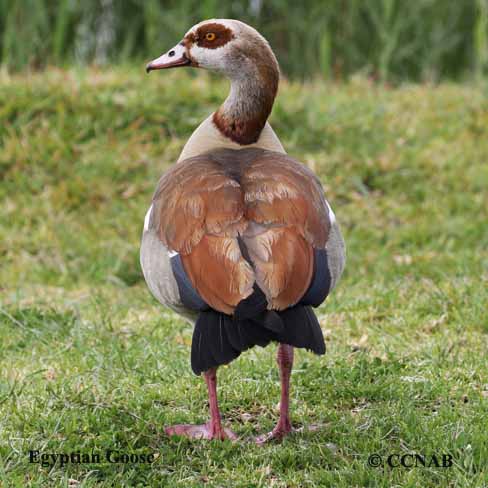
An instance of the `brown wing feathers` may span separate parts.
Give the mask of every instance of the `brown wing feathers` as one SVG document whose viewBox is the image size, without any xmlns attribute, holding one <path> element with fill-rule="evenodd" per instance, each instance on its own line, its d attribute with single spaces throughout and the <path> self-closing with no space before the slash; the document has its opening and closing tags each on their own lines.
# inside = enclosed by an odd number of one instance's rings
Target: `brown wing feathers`
<svg viewBox="0 0 488 488">
<path fill-rule="evenodd" d="M 205 235 L 189 254 L 182 256 L 182 262 L 190 280 L 205 301 L 213 308 L 224 313 L 231 314 L 239 302 L 249 296 L 253 292 L 254 274 L 252 268 L 244 259 L 240 252 L 238 243 L 236 238 Z"/>
<path fill-rule="evenodd" d="M 251 238 L 243 237 L 254 265 L 257 285 L 263 290 L 272 309 L 282 310 L 298 302 L 310 285 L 313 269 L 313 250 L 311 245 L 291 227 L 279 227 L 269 229 L 258 236 Z"/>
<path fill-rule="evenodd" d="M 245 190 L 246 212 L 246 220 L 262 225 L 263 231 L 249 238 L 245 234 L 244 239 L 254 263 L 257 283 L 265 293 L 272 308 L 282 310 L 298 302 L 310 284 L 313 271 L 313 246 L 324 247 L 327 239 L 329 222 L 322 191 L 313 174 L 304 167 L 287 156 L 267 151 L 259 155 L 244 173 L 242 184 Z"/>
<path fill-rule="evenodd" d="M 327 205 L 320 185 L 315 176 L 309 169 L 287 156 L 269 151 L 263 151 L 263 155 L 254 161 L 252 165 L 246 173 L 243 184 L 246 188 L 247 218 L 260 223 L 280 223 L 287 226 L 294 226 L 306 239 L 310 243 L 319 248 L 324 247 L 327 240 L 330 225 L 328 217 Z"/>
<path fill-rule="evenodd" d="M 155 225 L 161 239 L 167 247 L 180 253 L 183 265 L 190 280 L 205 301 L 216 310 L 231 314 L 238 303 L 250 295 L 255 281 L 266 295 L 270 308 L 281 310 L 293 305 L 303 296 L 311 281 L 313 270 L 313 247 L 324 247 L 328 236 L 329 224 L 327 208 L 319 183 L 308 169 L 285 155 L 257 149 L 221 150 L 188 159 L 172 167 L 161 179 L 153 200 Z M 242 257 L 237 236 L 241 236 L 250 257 L 252 266 Z"/>
<path fill-rule="evenodd" d="M 183 265 L 193 285 L 208 304 L 217 310 L 230 314 L 239 301 L 251 294 L 254 281 L 254 275 L 250 266 L 240 254 L 237 239 L 238 233 L 244 231 L 246 223 L 243 217 L 244 213 L 242 192 L 237 182 L 224 175 L 217 165 L 208 157 L 198 156 L 173 166 L 161 179 L 153 200 L 156 229 L 163 243 L 170 249 L 180 253 Z"/>
</svg>

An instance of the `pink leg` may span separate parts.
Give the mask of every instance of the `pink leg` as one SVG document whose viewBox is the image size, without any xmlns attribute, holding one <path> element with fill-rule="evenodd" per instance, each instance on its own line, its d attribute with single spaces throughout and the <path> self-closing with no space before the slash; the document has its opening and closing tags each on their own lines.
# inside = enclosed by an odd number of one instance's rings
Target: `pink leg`
<svg viewBox="0 0 488 488">
<path fill-rule="evenodd" d="M 276 426 L 272 431 L 257 438 L 256 441 L 259 445 L 273 439 L 281 439 L 293 430 L 291 424 L 289 417 L 289 398 L 290 380 L 293 363 L 294 351 L 292 346 L 285 344 L 280 344 L 277 353 L 277 362 L 280 368 L 281 390 L 280 413 L 278 424 Z"/>
<path fill-rule="evenodd" d="M 222 440 L 227 439 L 236 440 L 237 437 L 231 430 L 223 428 L 218 404 L 216 387 L 217 383 L 216 368 L 212 368 L 203 373 L 208 389 L 210 412 L 210 421 L 205 424 L 200 425 L 182 424 L 166 427 L 165 431 L 167 435 L 183 436 L 196 439 L 217 439 Z"/>
</svg>

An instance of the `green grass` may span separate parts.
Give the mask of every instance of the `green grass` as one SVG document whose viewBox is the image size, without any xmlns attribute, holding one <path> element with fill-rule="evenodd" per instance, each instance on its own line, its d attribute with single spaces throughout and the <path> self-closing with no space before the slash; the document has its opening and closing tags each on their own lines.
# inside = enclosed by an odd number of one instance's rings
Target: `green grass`
<svg viewBox="0 0 488 488">
<path fill-rule="evenodd" d="M 189 362 L 191 327 L 151 299 L 138 266 L 138 249 L 143 219 L 158 177 L 175 159 L 192 130 L 220 101 L 227 85 L 202 73 L 173 72 L 146 76 L 141 69 L 51 71 L 30 77 L 0 76 L 0 340 L 0 486 L 67 486 L 70 477 L 84 486 L 285 487 L 330 486 L 481 487 L 488 486 L 488 323 L 486 311 L 488 303 L 488 92 L 483 85 L 405 86 L 389 90 L 357 78 L 346 85 L 283 83 L 271 122 L 290 153 L 315 168 L 338 217 L 348 246 L 348 264 L 340 286 L 318 311 L 329 351 L 322 358 L 299 350 L 292 381 L 292 415 L 295 425 L 320 424 L 319 431 L 294 435 L 282 443 L 256 447 L 251 438 L 272 428 L 277 418 L 279 383 L 273 348 L 251 350 L 219 373 L 219 390 L 224 420 L 244 439 L 240 444 L 195 442 L 165 438 L 162 426 L 176 422 L 201 422 L 207 418 L 206 391 L 202 380 L 191 373 Z M 138 453 L 160 453 L 154 465 L 93 464 L 44 467 L 27 462 L 30 448 L 46 452 L 103 452 L 107 449 Z M 452 468 L 418 467 L 413 469 L 368 467 L 368 456 L 413 453 L 454 456 Z"/>
</svg>

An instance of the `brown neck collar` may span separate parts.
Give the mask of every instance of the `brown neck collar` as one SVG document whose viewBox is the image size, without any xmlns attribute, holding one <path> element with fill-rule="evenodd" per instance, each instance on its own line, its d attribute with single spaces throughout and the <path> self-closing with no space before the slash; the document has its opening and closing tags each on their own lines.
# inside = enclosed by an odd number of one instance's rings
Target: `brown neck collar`
<svg viewBox="0 0 488 488">
<path fill-rule="evenodd" d="M 241 145 L 246 145 L 256 143 L 271 112 L 278 86 L 279 78 L 279 69 L 274 58 L 264 63 L 255 65 L 255 72 L 251 74 L 245 74 L 231 80 L 231 87 L 229 95 L 223 104 L 213 115 L 213 121 L 215 125 L 224 136 Z"/>
</svg>

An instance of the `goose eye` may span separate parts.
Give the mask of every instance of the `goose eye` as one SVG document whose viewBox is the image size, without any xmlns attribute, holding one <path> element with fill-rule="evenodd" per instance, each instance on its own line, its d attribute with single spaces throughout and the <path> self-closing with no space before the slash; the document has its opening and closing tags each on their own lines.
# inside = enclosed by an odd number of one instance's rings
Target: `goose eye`
<svg viewBox="0 0 488 488">
<path fill-rule="evenodd" d="M 210 32 L 205 34 L 205 38 L 207 41 L 211 41 L 215 40 L 216 36 L 216 34 L 212 32 Z"/>
</svg>

